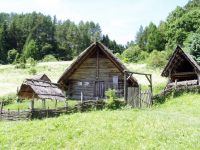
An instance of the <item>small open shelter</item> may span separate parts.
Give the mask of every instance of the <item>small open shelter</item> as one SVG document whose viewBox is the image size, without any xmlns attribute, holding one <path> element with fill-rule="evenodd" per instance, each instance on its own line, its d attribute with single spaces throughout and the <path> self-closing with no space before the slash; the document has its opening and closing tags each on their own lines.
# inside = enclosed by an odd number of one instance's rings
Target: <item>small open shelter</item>
<svg viewBox="0 0 200 150">
<path fill-rule="evenodd" d="M 200 84 L 200 67 L 196 61 L 192 58 L 192 56 L 186 53 L 182 50 L 180 46 L 177 46 L 174 52 L 168 62 L 163 71 L 161 75 L 164 77 L 168 77 L 169 78 L 168 85 L 173 85 L 173 83 L 180 83 L 180 85 L 185 84 L 195 85 Z"/>
<path fill-rule="evenodd" d="M 38 75 L 34 76 L 30 79 L 25 79 L 25 80 L 22 84 L 17 94 L 17 96 L 21 99 L 49 99 L 63 101 L 65 100 L 65 97 L 63 93 L 56 83 L 52 83 L 50 79 L 44 74 L 42 75 Z"/>
<path fill-rule="evenodd" d="M 58 81 L 59 86 L 63 89 L 70 98 L 79 99 L 83 98 L 84 99 L 97 99 L 105 97 L 105 91 L 110 88 L 116 90 L 118 96 L 124 96 L 124 75 L 127 74 L 126 70 L 128 70 L 118 58 L 113 54 L 111 50 L 110 50 L 100 42 L 96 42 L 92 44 L 78 56 L 76 60 L 68 67 Z M 127 87 L 137 87 L 139 86 L 137 81 L 132 75 L 127 82 Z"/>
</svg>

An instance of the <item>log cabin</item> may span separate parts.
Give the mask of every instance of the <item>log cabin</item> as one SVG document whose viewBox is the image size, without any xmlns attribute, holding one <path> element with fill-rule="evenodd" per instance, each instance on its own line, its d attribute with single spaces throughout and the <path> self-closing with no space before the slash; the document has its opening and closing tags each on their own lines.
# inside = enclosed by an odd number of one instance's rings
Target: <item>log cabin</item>
<svg viewBox="0 0 200 150">
<path fill-rule="evenodd" d="M 168 83 L 166 87 L 166 88 L 170 88 L 176 85 L 180 86 L 191 85 L 200 85 L 200 67 L 197 63 L 192 57 L 192 56 L 183 51 L 180 46 L 177 46 L 174 52 L 170 58 L 161 75 L 161 76 L 166 77 L 168 77 Z"/>
<path fill-rule="evenodd" d="M 124 75 L 127 69 L 117 57 L 105 46 L 101 42 L 96 42 L 92 44 L 78 56 L 76 60 L 67 68 L 58 81 L 58 83 L 61 88 L 66 94 L 67 97 L 74 99 L 80 99 L 87 100 L 94 99 L 92 100 L 101 99 L 105 97 L 105 91 L 110 88 L 116 90 L 118 96 L 124 96 Z M 127 87 L 139 87 L 137 80 L 132 76 L 127 79 Z"/>
</svg>

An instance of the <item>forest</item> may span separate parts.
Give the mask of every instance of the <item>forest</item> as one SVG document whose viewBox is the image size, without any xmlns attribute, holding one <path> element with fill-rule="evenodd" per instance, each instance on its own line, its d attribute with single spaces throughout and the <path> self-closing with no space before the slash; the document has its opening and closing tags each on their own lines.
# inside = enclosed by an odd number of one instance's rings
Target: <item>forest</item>
<svg viewBox="0 0 200 150">
<path fill-rule="evenodd" d="M 165 21 L 160 21 L 159 26 L 150 21 L 149 26 L 143 27 L 141 24 L 134 41 L 130 41 L 125 45 L 118 44 L 115 40 L 111 40 L 108 35 L 103 35 L 99 24 L 92 21 L 85 22 L 81 21 L 77 24 L 70 20 L 66 20 L 62 21 L 57 19 L 56 16 L 53 17 L 34 12 L 25 14 L 7 13 L 0 13 L 0 64 L 17 63 L 26 61 L 26 59 L 31 58 L 35 60 L 43 60 L 45 56 L 49 56 L 54 57 L 58 60 L 71 60 L 87 47 L 94 41 L 100 41 L 110 49 L 121 59 L 125 62 L 136 62 L 147 61 L 153 67 L 162 67 L 165 63 L 177 45 L 181 46 L 197 60 L 197 62 L 200 62 L 200 0 L 191 0 L 184 7 L 177 6 L 176 9 L 169 13 Z"/>
<path fill-rule="evenodd" d="M 46 16 L 41 13 L 31 12 L 33 13 L 19 14 L 13 13 L 9 14 L 5 13 L 0 13 L 0 63 L 4 64 L 23 61 L 28 58 L 32 58 L 35 60 L 39 60 L 43 59 L 45 55 L 50 55 L 60 60 L 70 60 L 76 56 L 93 42 L 97 40 L 100 41 L 110 48 L 114 50 L 115 54 L 117 52 L 121 53 L 124 49 L 124 46 L 117 44 L 113 39 L 113 41 L 109 39 L 108 35 L 102 35 L 100 25 L 97 23 L 92 22 L 94 21 L 86 22 L 81 21 L 77 24 L 76 24 L 70 20 L 60 21 L 62 20 L 57 20 L 56 16 L 52 17 L 50 16 Z"/>
</svg>

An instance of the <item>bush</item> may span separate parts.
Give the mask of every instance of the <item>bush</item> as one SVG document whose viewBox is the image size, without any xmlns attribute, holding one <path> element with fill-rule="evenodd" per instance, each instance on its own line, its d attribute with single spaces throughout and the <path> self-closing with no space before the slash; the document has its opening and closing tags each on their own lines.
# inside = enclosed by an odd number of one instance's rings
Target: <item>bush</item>
<svg viewBox="0 0 200 150">
<path fill-rule="evenodd" d="M 30 57 L 30 58 L 27 59 L 27 63 L 29 63 L 31 67 L 35 67 L 37 65 L 37 61 Z"/>
<path fill-rule="evenodd" d="M 43 58 L 43 62 L 54 62 L 58 60 L 54 57 L 56 56 L 51 55 L 47 55 Z"/>
<path fill-rule="evenodd" d="M 140 48 L 137 46 L 134 46 L 130 47 L 123 52 L 122 55 L 124 61 L 125 59 L 126 63 L 127 61 L 130 62 L 135 62 L 139 61 L 140 57 L 139 56 L 141 52 Z"/>
<path fill-rule="evenodd" d="M 30 73 L 28 74 L 34 75 L 38 72 L 37 71 L 34 67 L 31 67 L 28 72 Z"/>
<path fill-rule="evenodd" d="M 15 100 L 17 100 L 17 96 L 14 94 L 10 94 L 0 97 L 0 101 L 3 101 L 3 105 L 7 105 L 13 103 L 14 103 Z"/>
<path fill-rule="evenodd" d="M 168 52 L 163 51 L 159 52 L 161 51 L 154 50 L 154 51 L 150 53 L 149 58 L 147 60 L 148 67 L 149 66 L 153 68 L 161 68 L 166 65 L 167 61 L 168 54 L 166 53 Z"/>
<path fill-rule="evenodd" d="M 15 67 L 17 69 L 25 69 L 26 68 L 26 64 L 24 63 L 18 63 L 20 64 L 16 64 Z"/>
<path fill-rule="evenodd" d="M 11 49 L 13 50 L 9 50 L 8 53 L 8 58 L 7 59 L 9 63 L 13 63 L 15 60 L 17 56 L 18 55 L 19 55 L 18 51 L 15 49 Z"/>
<path fill-rule="evenodd" d="M 123 58 L 121 57 L 123 56 L 119 54 L 121 53 L 115 53 L 115 55 L 118 59 L 122 60 Z"/>
<path fill-rule="evenodd" d="M 20 69 L 25 69 L 26 67 L 26 60 L 24 56 L 22 56 L 16 60 L 15 63 L 16 63 L 15 68 Z"/>
<path fill-rule="evenodd" d="M 108 98 L 107 101 L 106 107 L 109 109 L 116 110 L 114 109 L 118 109 L 124 106 L 125 106 L 125 105 L 124 101 L 117 100 L 116 91 L 117 90 L 112 89 L 108 89 L 105 93 L 105 94 L 107 97 Z"/>
</svg>

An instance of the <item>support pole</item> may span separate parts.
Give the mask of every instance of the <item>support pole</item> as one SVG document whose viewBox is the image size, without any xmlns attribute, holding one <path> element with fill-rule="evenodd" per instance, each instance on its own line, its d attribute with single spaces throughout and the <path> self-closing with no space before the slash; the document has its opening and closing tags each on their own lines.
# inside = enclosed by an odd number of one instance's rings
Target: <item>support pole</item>
<svg viewBox="0 0 200 150">
<path fill-rule="evenodd" d="M 127 105 L 127 82 L 126 69 L 124 72 L 124 100 Z"/>
<path fill-rule="evenodd" d="M 57 108 L 57 99 L 55 102 L 55 108 Z"/>
<path fill-rule="evenodd" d="M 3 101 L 1 101 L 1 105 L 0 112 L 2 115 L 3 105 Z"/>
<path fill-rule="evenodd" d="M 83 92 L 81 90 L 81 103 L 83 103 Z"/>
<path fill-rule="evenodd" d="M 32 99 L 31 102 L 30 109 L 33 110 L 34 108 L 34 99 Z"/>
<path fill-rule="evenodd" d="M 46 104 L 45 99 L 42 99 L 42 108 L 45 109 L 46 108 Z"/>
</svg>

